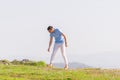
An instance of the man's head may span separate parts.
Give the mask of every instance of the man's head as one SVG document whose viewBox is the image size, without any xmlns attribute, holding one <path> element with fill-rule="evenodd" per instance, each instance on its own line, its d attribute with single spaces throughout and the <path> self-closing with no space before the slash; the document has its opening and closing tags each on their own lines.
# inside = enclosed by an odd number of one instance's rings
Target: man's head
<svg viewBox="0 0 120 80">
<path fill-rule="evenodd" d="M 54 30 L 53 26 L 48 26 L 48 28 L 47 29 L 49 33 L 53 33 L 54 31 Z"/>
</svg>

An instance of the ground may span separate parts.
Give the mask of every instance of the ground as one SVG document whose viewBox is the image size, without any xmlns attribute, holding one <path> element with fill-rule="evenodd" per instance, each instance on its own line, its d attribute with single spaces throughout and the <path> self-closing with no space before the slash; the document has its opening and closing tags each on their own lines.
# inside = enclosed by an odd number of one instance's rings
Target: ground
<svg viewBox="0 0 120 80">
<path fill-rule="evenodd" d="M 45 67 L 34 66 L 18 65 L 0 65 L 0 80 L 120 80 L 120 70 L 106 69 L 99 69 L 101 68 L 94 69 L 88 68 L 90 69 L 80 69 L 70 70 L 66 70 L 58 68 L 54 68 L 52 69 Z"/>
</svg>

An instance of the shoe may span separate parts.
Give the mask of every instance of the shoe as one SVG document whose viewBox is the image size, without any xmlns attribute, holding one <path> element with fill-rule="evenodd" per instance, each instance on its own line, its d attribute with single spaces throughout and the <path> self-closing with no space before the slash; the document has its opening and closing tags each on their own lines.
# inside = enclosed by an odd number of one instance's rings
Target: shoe
<svg viewBox="0 0 120 80">
<path fill-rule="evenodd" d="M 52 68 L 54 66 L 51 64 L 47 64 L 47 67 Z"/>
<path fill-rule="evenodd" d="M 68 70 L 68 66 L 66 66 L 65 65 L 64 70 Z"/>
</svg>

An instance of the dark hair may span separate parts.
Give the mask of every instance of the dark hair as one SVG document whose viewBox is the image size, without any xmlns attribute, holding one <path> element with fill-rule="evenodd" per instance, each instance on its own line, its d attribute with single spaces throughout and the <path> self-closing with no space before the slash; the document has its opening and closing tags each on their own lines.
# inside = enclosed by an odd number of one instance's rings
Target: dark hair
<svg viewBox="0 0 120 80">
<path fill-rule="evenodd" d="M 48 26 L 47 30 L 49 30 L 53 28 L 53 26 Z"/>
</svg>

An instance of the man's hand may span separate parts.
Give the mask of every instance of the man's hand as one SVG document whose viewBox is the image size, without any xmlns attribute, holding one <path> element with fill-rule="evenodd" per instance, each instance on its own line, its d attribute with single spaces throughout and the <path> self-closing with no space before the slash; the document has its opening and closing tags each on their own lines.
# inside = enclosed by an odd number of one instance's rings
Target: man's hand
<svg viewBox="0 0 120 80">
<path fill-rule="evenodd" d="M 64 36 L 65 43 L 65 47 L 68 47 L 67 42 L 67 40 L 65 34 L 62 33 L 63 38 Z"/>
<path fill-rule="evenodd" d="M 50 37 L 49 45 L 48 50 L 48 52 L 50 52 L 50 48 L 53 40 L 53 37 Z"/>
<path fill-rule="evenodd" d="M 68 47 L 67 42 L 65 42 L 65 47 Z"/>
<path fill-rule="evenodd" d="M 50 52 L 50 48 L 48 48 L 48 52 Z"/>
</svg>

